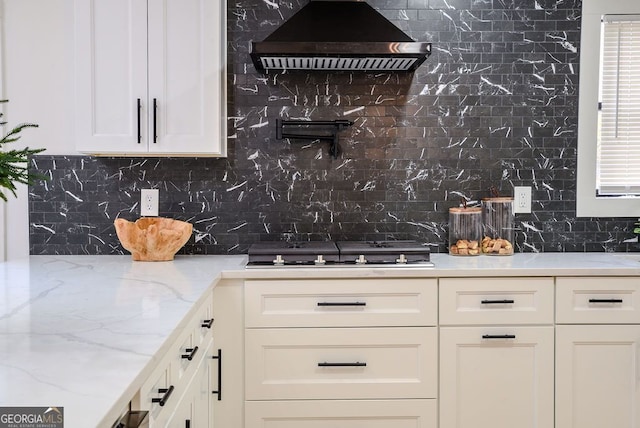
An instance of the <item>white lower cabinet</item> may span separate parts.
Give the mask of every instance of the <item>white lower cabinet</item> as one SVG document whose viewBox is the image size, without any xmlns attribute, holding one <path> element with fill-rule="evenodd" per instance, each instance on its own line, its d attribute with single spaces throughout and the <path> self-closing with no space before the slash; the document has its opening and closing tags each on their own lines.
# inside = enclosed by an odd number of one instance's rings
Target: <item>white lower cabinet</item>
<svg viewBox="0 0 640 428">
<path fill-rule="evenodd" d="M 557 396 L 556 411 L 556 428 L 600 428 L 604 427 L 627 428 L 640 428 L 640 372 L 638 368 L 640 356 L 640 325 L 558 325 L 556 329 L 556 392 Z"/>
<path fill-rule="evenodd" d="M 437 428 L 437 407 L 436 400 L 317 400 L 293 401 L 247 401 L 246 406 L 246 428 L 387 428 Z"/>
<path fill-rule="evenodd" d="M 639 277 L 468 277 L 460 278 L 408 278 L 224 280 L 214 289 L 214 336 L 225 357 L 221 374 L 223 385 L 222 401 L 213 401 L 213 427 L 222 428 L 640 428 L 640 305 L 637 298 L 640 288 Z M 158 373 L 156 389 L 166 383 L 170 371 Z"/>
<path fill-rule="evenodd" d="M 186 318 L 177 328 L 178 334 L 174 341 L 166 346 L 166 353 L 159 358 L 158 366 L 143 384 L 131 403 L 133 408 L 148 411 L 149 428 L 164 428 L 209 427 L 211 423 L 210 412 L 214 386 L 217 378 L 216 363 L 212 357 L 217 354 L 217 347 L 214 353 L 214 342 L 211 328 L 213 323 L 212 313 L 213 309 L 212 295 L 209 293 L 202 299 L 202 303 L 193 308 L 192 315 Z"/>
<path fill-rule="evenodd" d="M 244 285 L 244 428 L 375 428 L 380 427 L 437 428 L 438 343 L 437 322 L 437 281 L 433 279 L 372 278 L 368 279 L 330 279 L 246 281 Z"/>
<path fill-rule="evenodd" d="M 556 338 L 556 428 L 599 428 L 604 427 L 627 428 L 640 428 L 640 303 L 638 297 L 640 290 L 640 280 L 636 277 L 611 277 L 581 278 L 557 278 Z"/>
<path fill-rule="evenodd" d="M 213 364 L 213 342 L 211 342 L 197 361 L 194 361 L 197 365 L 192 377 L 184 381 L 182 385 L 174 387 L 175 395 L 169 396 L 166 405 L 155 407 L 156 411 L 151 413 L 149 428 L 190 428 L 209 427 L 212 419 L 210 415 L 212 396 L 212 379 L 211 368 Z"/>
<path fill-rule="evenodd" d="M 552 428 L 554 411 L 554 326 L 536 327 L 444 327 L 440 329 L 440 426 L 444 428 Z"/>
<path fill-rule="evenodd" d="M 443 278 L 439 280 L 440 351 L 440 428 L 554 428 L 554 329 L 553 323 L 554 278 L 500 277 L 488 278 Z"/>
</svg>

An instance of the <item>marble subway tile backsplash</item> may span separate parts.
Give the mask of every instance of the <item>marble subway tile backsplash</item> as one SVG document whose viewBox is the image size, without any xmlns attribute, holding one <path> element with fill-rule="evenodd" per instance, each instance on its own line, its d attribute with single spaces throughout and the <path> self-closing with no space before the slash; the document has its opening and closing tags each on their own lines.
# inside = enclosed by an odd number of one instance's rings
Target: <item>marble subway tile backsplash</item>
<svg viewBox="0 0 640 428">
<path fill-rule="evenodd" d="M 491 185 L 511 196 L 514 186 L 532 186 L 533 213 L 516 215 L 516 251 L 628 251 L 636 248 L 630 219 L 575 218 L 577 117 L 581 0 L 368 0 L 372 5 L 413 38 L 433 43 L 433 55 L 413 74 L 327 72 L 257 74 L 249 57 L 250 41 L 261 40 L 308 1 L 239 0 L 228 4 L 229 157 L 225 159 L 195 158 L 106 158 L 83 156 L 35 156 L 31 168 L 52 178 L 29 187 L 31 254 L 125 254 L 117 239 L 112 221 L 119 216 L 134 221 L 139 215 L 140 188 L 160 188 L 160 215 L 191 221 L 195 234 L 181 252 L 191 254 L 244 253 L 251 243 L 263 240 L 416 239 L 431 243 L 433 252 L 447 252 L 448 208 L 457 205 L 461 199 L 476 200 L 488 196 Z M 277 118 L 322 120 L 347 119 L 356 123 L 339 133 L 342 153 L 337 160 L 328 155 L 328 143 L 275 139 L 275 123 Z"/>
</svg>

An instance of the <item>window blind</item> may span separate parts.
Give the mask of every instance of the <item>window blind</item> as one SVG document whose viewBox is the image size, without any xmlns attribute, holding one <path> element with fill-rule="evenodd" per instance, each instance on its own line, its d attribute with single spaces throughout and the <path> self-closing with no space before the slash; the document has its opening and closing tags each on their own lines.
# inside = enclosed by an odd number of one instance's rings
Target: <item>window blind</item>
<svg viewBox="0 0 640 428">
<path fill-rule="evenodd" d="M 608 15 L 603 18 L 603 27 L 598 137 L 597 172 L 596 177 L 597 195 L 604 196 L 640 195 L 640 15 Z M 588 54 L 587 50 L 583 48 L 583 54 Z"/>
</svg>

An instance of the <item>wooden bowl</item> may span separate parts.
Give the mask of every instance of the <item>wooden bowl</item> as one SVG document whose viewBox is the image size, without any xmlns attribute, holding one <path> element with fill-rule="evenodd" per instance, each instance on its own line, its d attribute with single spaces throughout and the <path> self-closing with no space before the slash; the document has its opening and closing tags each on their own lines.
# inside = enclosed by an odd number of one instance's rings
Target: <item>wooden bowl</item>
<svg viewBox="0 0 640 428">
<path fill-rule="evenodd" d="M 131 252 L 134 261 L 168 261 L 173 260 L 176 252 L 185 245 L 191 236 L 193 227 L 190 223 L 169 218 L 155 217 L 144 217 L 132 222 L 119 218 L 115 220 L 114 224 L 118 238 L 125 249 Z"/>
</svg>

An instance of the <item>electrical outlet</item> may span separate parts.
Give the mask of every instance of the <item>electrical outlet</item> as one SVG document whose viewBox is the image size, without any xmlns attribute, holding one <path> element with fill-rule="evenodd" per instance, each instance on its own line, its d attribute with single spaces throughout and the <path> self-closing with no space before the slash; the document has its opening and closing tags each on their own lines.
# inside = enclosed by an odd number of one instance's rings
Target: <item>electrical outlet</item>
<svg viewBox="0 0 640 428">
<path fill-rule="evenodd" d="M 141 189 L 141 204 L 140 215 L 143 217 L 151 217 L 158 216 L 159 194 L 159 189 Z"/>
<path fill-rule="evenodd" d="M 514 213 L 531 213 L 531 187 L 525 186 L 514 186 Z"/>
</svg>

